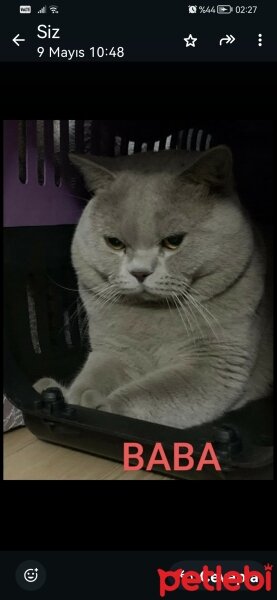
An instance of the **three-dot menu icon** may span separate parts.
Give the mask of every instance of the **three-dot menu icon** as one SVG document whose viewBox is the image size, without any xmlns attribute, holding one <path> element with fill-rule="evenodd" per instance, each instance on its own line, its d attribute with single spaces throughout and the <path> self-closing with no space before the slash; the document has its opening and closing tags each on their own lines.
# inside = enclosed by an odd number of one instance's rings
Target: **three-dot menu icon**
<svg viewBox="0 0 277 600">
<path fill-rule="evenodd" d="M 258 35 L 258 46 L 261 47 L 262 45 L 262 35 L 260 32 Z"/>
</svg>

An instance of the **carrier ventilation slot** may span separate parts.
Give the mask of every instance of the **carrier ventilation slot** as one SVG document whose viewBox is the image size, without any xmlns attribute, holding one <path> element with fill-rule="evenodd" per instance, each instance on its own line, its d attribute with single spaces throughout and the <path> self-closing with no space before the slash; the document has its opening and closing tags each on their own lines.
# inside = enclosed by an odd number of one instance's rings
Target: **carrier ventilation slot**
<svg viewBox="0 0 277 600">
<path fill-rule="evenodd" d="M 32 343 L 35 354 L 41 354 L 41 350 L 38 332 L 37 317 L 33 289 L 31 285 L 30 280 L 26 287 L 28 310 L 29 321 L 30 333 Z"/>
<path fill-rule="evenodd" d="M 64 317 L 64 334 L 66 343 L 68 347 L 72 348 L 73 345 L 71 336 L 70 325 L 70 321 L 69 312 L 67 311 L 65 311 L 63 315 Z"/>
<path fill-rule="evenodd" d="M 79 332 L 82 343 L 87 343 L 88 337 L 88 317 L 87 317 L 85 309 L 82 303 L 80 297 L 77 301 L 77 315 Z"/>
<path fill-rule="evenodd" d="M 39 185 L 44 185 L 45 183 L 45 139 L 44 120 L 37 120 L 36 125 L 37 123 L 37 128 L 36 132 L 37 136 L 37 176 Z"/>
<path fill-rule="evenodd" d="M 114 149 L 114 155 L 119 156 L 123 154 L 133 155 L 135 153 L 151 151 L 157 152 L 165 150 L 176 149 L 185 149 L 188 151 L 202 151 L 210 149 L 212 142 L 212 135 L 204 133 L 204 130 L 197 130 L 192 128 L 187 131 L 182 130 L 177 133 L 177 136 L 170 135 L 163 140 L 157 140 L 150 143 L 144 142 L 140 143 L 130 140 L 126 141 L 122 138 L 116 135 Z"/>
<path fill-rule="evenodd" d="M 18 123 L 18 167 L 19 179 L 24 185 L 26 182 L 27 175 L 26 166 L 26 121 L 21 119 Z"/>
<path fill-rule="evenodd" d="M 109 132 L 104 128 L 100 131 L 98 122 L 90 120 L 50 120 L 24 121 L 20 120 L 18 127 L 18 141 L 19 180 L 26 185 L 28 181 L 28 162 L 32 157 L 32 169 L 35 163 L 37 172 L 36 178 L 39 185 L 46 185 L 52 177 L 57 187 L 61 186 L 63 177 L 74 190 L 77 180 L 68 169 L 68 152 L 93 153 L 99 154 L 130 155 L 140 152 L 152 151 L 156 152 L 173 149 L 185 149 L 189 151 L 201 151 L 209 149 L 212 143 L 212 136 L 201 129 L 191 128 L 187 130 L 182 130 L 175 134 L 159 140 L 145 141 L 125 139 L 118 136 L 110 139 Z"/>
<path fill-rule="evenodd" d="M 72 339 L 71 326 L 74 318 L 78 319 L 78 325 L 80 332 L 81 341 L 84 337 L 83 329 L 86 323 L 82 323 L 83 317 L 81 317 L 81 306 L 79 306 L 79 300 L 77 300 L 77 307 L 74 314 L 70 316 L 70 307 L 64 309 L 59 316 L 59 312 L 62 308 L 60 303 L 61 293 L 52 282 L 48 282 L 46 289 L 46 306 L 45 317 L 47 324 L 50 345 L 56 347 L 59 343 L 65 344 L 70 349 L 74 348 Z M 35 300 L 36 295 L 34 290 L 36 286 L 34 276 L 30 274 L 26 288 L 27 296 L 30 334 L 34 351 L 37 355 L 42 353 L 38 331 L 38 318 Z M 58 326 L 63 323 L 62 327 Z"/>
<path fill-rule="evenodd" d="M 71 350 L 74 346 L 76 342 L 75 333 L 77 329 L 77 335 L 83 346 L 86 341 L 87 333 L 87 320 L 85 310 L 78 295 L 72 303 L 68 296 L 68 292 L 75 292 L 70 288 L 68 288 L 58 283 L 48 274 L 48 279 L 46 296 L 47 302 L 48 324 L 49 335 L 51 343 L 54 346 L 61 343 Z"/>
</svg>

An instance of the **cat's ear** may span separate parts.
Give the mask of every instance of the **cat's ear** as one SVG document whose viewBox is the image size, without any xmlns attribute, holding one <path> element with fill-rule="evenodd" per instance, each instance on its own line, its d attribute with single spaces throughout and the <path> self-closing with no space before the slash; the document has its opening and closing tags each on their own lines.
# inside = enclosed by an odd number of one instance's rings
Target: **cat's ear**
<svg viewBox="0 0 277 600">
<path fill-rule="evenodd" d="M 107 167 L 97 163 L 98 157 L 94 157 L 89 155 L 83 155 L 72 153 L 69 154 L 69 159 L 74 166 L 80 171 L 84 179 L 85 185 L 89 192 L 94 193 L 101 189 L 103 189 L 110 185 L 115 179 L 115 176 Z M 105 158 L 99 158 L 100 162 L 105 162 Z"/>
<path fill-rule="evenodd" d="M 227 146 L 221 145 L 223 146 L 217 146 L 206 152 L 201 154 L 199 158 L 185 171 L 181 174 L 181 178 L 197 183 L 204 183 L 209 187 L 210 191 L 220 193 L 220 192 L 227 193 L 233 189 L 233 162 L 231 150 Z"/>
</svg>

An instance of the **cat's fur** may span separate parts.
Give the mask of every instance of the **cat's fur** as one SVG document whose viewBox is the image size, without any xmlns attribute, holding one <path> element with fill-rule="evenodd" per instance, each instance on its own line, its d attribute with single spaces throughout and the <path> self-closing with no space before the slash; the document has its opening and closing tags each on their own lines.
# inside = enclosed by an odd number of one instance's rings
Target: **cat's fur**
<svg viewBox="0 0 277 600">
<path fill-rule="evenodd" d="M 271 305 L 265 289 L 266 260 L 262 241 L 241 206 L 233 185 L 231 152 L 225 146 L 203 153 L 188 153 L 184 151 L 169 151 L 143 154 L 115 159 L 72 155 L 72 162 L 82 171 L 88 190 L 95 194 L 86 207 L 77 226 L 72 246 L 72 260 L 78 276 L 80 294 L 87 312 L 92 350 L 84 367 L 65 394 L 68 402 L 180 428 L 189 427 L 213 420 L 226 412 L 269 393 L 272 380 L 271 359 Z M 164 238 L 183 231 L 186 235 L 178 250 L 167 250 L 159 244 Z M 109 248 L 103 236 L 120 238 L 126 245 L 126 251 L 117 251 Z M 130 271 L 150 271 L 149 275 L 141 285 Z"/>
</svg>

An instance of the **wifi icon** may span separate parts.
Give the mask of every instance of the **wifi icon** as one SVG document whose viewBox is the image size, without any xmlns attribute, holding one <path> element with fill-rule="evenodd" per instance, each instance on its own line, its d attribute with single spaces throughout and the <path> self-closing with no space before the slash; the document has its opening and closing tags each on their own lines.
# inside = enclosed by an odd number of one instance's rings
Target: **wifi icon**
<svg viewBox="0 0 277 600">
<path fill-rule="evenodd" d="M 59 10 L 58 12 L 58 6 L 54 5 L 52 5 L 48 7 L 51 13 L 56 14 L 58 14 Z"/>
</svg>

